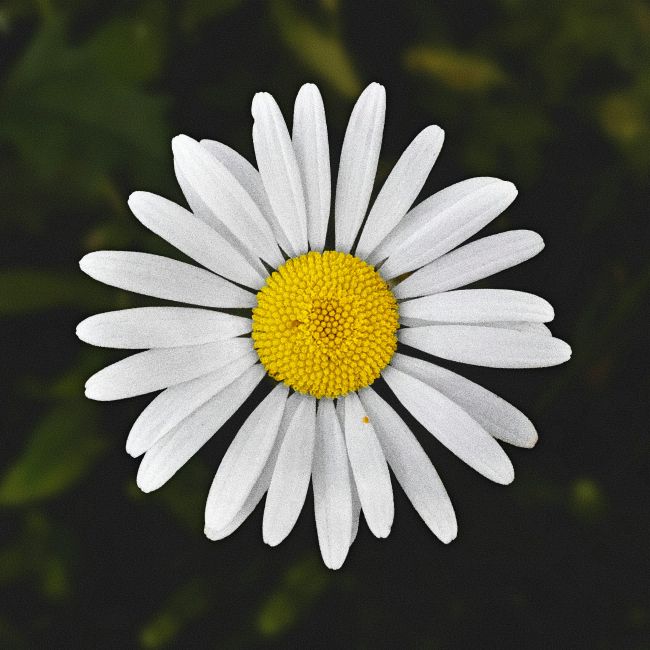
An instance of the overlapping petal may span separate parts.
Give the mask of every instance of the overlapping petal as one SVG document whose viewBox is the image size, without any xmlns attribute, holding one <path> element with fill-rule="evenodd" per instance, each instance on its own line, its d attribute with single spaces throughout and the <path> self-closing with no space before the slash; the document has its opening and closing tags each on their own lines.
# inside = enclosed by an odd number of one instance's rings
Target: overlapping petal
<svg viewBox="0 0 650 650">
<path fill-rule="evenodd" d="M 336 250 L 350 253 L 367 210 L 374 183 L 381 145 L 384 124 L 386 100 L 384 87 L 374 82 L 364 90 L 354 106 L 347 128 L 342 148 L 336 188 L 335 205 L 335 234 Z"/>
</svg>

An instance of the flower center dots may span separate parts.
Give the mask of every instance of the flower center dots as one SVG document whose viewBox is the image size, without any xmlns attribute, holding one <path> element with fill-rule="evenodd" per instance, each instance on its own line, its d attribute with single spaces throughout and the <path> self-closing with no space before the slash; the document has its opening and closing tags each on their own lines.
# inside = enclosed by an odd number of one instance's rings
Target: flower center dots
<svg viewBox="0 0 650 650">
<path fill-rule="evenodd" d="M 299 392 L 317 397 L 336 398 L 374 383 L 393 356 L 397 344 L 396 333 L 399 325 L 397 303 L 388 286 L 371 265 L 349 254 L 328 251 L 323 253 L 313 252 L 291 259 L 271 274 L 257 296 L 257 305 L 253 310 L 253 342 L 261 361 L 270 376 Z"/>
</svg>

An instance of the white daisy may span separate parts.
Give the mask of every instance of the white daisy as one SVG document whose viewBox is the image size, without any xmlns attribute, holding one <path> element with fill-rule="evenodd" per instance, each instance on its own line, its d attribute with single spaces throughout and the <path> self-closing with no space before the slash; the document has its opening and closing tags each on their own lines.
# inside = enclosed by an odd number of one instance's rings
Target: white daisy
<svg viewBox="0 0 650 650">
<path fill-rule="evenodd" d="M 262 536 L 269 545 L 279 544 L 291 531 L 301 511 L 311 478 L 319 544 L 325 565 L 340 568 L 355 537 L 361 509 L 371 531 L 378 537 L 388 536 L 394 518 L 390 468 L 430 530 L 446 544 L 457 536 L 456 518 L 447 493 L 430 460 L 398 414 L 371 386 L 381 376 L 404 407 L 448 449 L 489 479 L 505 485 L 513 480 L 513 467 L 497 440 L 532 448 L 538 435 L 527 417 L 496 395 L 451 371 L 408 355 L 408 346 L 447 360 L 500 368 L 529 368 L 555 365 L 570 359 L 570 346 L 553 337 L 544 323 L 553 319 L 553 309 L 544 299 L 518 291 L 459 288 L 529 259 L 544 247 L 540 235 L 524 230 L 501 233 L 460 245 L 501 213 L 517 196 L 513 184 L 494 178 L 472 178 L 442 190 L 411 209 L 442 147 L 443 131 L 434 125 L 423 130 L 401 156 L 368 212 L 382 139 L 386 95 L 382 85 L 370 84 L 355 105 L 345 134 L 336 188 L 333 225 L 329 223 L 331 188 L 327 127 L 322 99 L 316 86 L 307 83 L 297 95 L 291 136 L 272 96 L 259 92 L 252 101 L 254 147 L 259 171 L 225 144 L 179 136 L 173 140 L 175 170 L 191 211 L 155 195 L 136 191 L 128 202 L 134 214 L 144 225 L 205 268 L 146 253 L 111 251 L 94 252 L 81 259 L 81 269 L 101 282 L 142 294 L 195 306 L 128 309 L 92 316 L 77 326 L 78 337 L 93 345 L 144 350 L 102 370 L 87 380 L 86 395 L 95 400 L 115 400 L 161 390 L 133 425 L 125 448 L 134 457 L 144 454 L 136 481 L 145 493 L 159 488 L 195 454 L 247 399 L 266 374 L 278 381 L 262 402 L 251 412 L 222 459 L 207 499 L 204 530 L 210 539 L 221 539 L 236 530 L 266 493 Z"/>
</svg>

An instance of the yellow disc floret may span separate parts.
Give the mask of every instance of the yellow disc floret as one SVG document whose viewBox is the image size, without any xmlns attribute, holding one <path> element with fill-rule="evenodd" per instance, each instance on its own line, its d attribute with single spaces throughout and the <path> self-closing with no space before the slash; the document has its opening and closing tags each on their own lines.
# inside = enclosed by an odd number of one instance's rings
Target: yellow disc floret
<svg viewBox="0 0 650 650">
<path fill-rule="evenodd" d="M 371 265 L 351 255 L 333 251 L 311 252 L 289 260 L 268 277 L 265 286 L 257 293 L 257 305 L 253 310 L 252 339 L 261 361 L 269 375 L 299 392 L 318 397 L 336 398 L 371 384 L 390 361 L 397 346 L 396 332 L 399 325 L 397 303 L 387 284 Z"/>
</svg>

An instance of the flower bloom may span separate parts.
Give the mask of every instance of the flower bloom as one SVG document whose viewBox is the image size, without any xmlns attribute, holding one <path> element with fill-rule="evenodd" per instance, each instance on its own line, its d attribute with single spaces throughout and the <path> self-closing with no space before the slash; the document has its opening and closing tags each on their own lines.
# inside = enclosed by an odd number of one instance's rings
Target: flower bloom
<svg viewBox="0 0 650 650">
<path fill-rule="evenodd" d="M 139 221 L 201 266 L 138 252 L 104 251 L 87 254 L 80 262 L 83 272 L 108 285 L 192 307 L 163 306 L 128 309 L 90 316 L 77 327 L 78 337 L 94 345 L 141 351 L 99 371 L 86 383 L 86 396 L 98 400 L 115 400 L 162 390 L 134 422 L 125 447 L 130 455 L 142 458 L 136 482 L 145 493 L 159 488 L 225 424 L 267 374 L 275 385 L 251 411 L 222 460 L 207 498 L 204 533 L 214 541 L 231 534 L 265 496 L 263 538 L 270 546 L 280 543 L 294 527 L 312 482 L 319 546 L 329 568 L 340 568 L 355 537 L 361 510 L 371 531 L 380 538 L 389 535 L 394 513 L 390 469 L 431 531 L 446 544 L 457 536 L 454 508 L 433 465 L 397 412 L 372 387 L 380 377 L 412 416 L 452 452 L 490 480 L 506 485 L 514 479 L 513 466 L 497 440 L 532 448 L 538 435 L 526 416 L 498 396 L 449 370 L 409 355 L 409 348 L 451 361 L 498 368 L 529 368 L 555 365 L 569 360 L 570 346 L 551 335 L 545 323 L 553 319 L 553 309 L 544 299 L 520 291 L 460 288 L 529 259 L 543 248 L 541 236 L 526 230 L 508 231 L 462 244 L 507 208 L 518 193 L 512 184 L 495 178 L 472 178 L 443 189 L 412 208 L 441 149 L 444 132 L 437 126 L 426 127 L 403 152 L 368 211 L 381 145 L 385 112 L 385 90 L 373 83 L 359 97 L 349 121 L 341 153 L 332 221 L 330 163 L 325 111 L 317 86 L 306 84 L 297 95 L 291 135 L 275 101 L 265 92 L 253 97 L 253 139 L 258 169 L 223 143 L 178 136 L 172 142 L 176 175 L 191 210 L 144 191 L 132 194 L 128 203 Z"/>
</svg>

